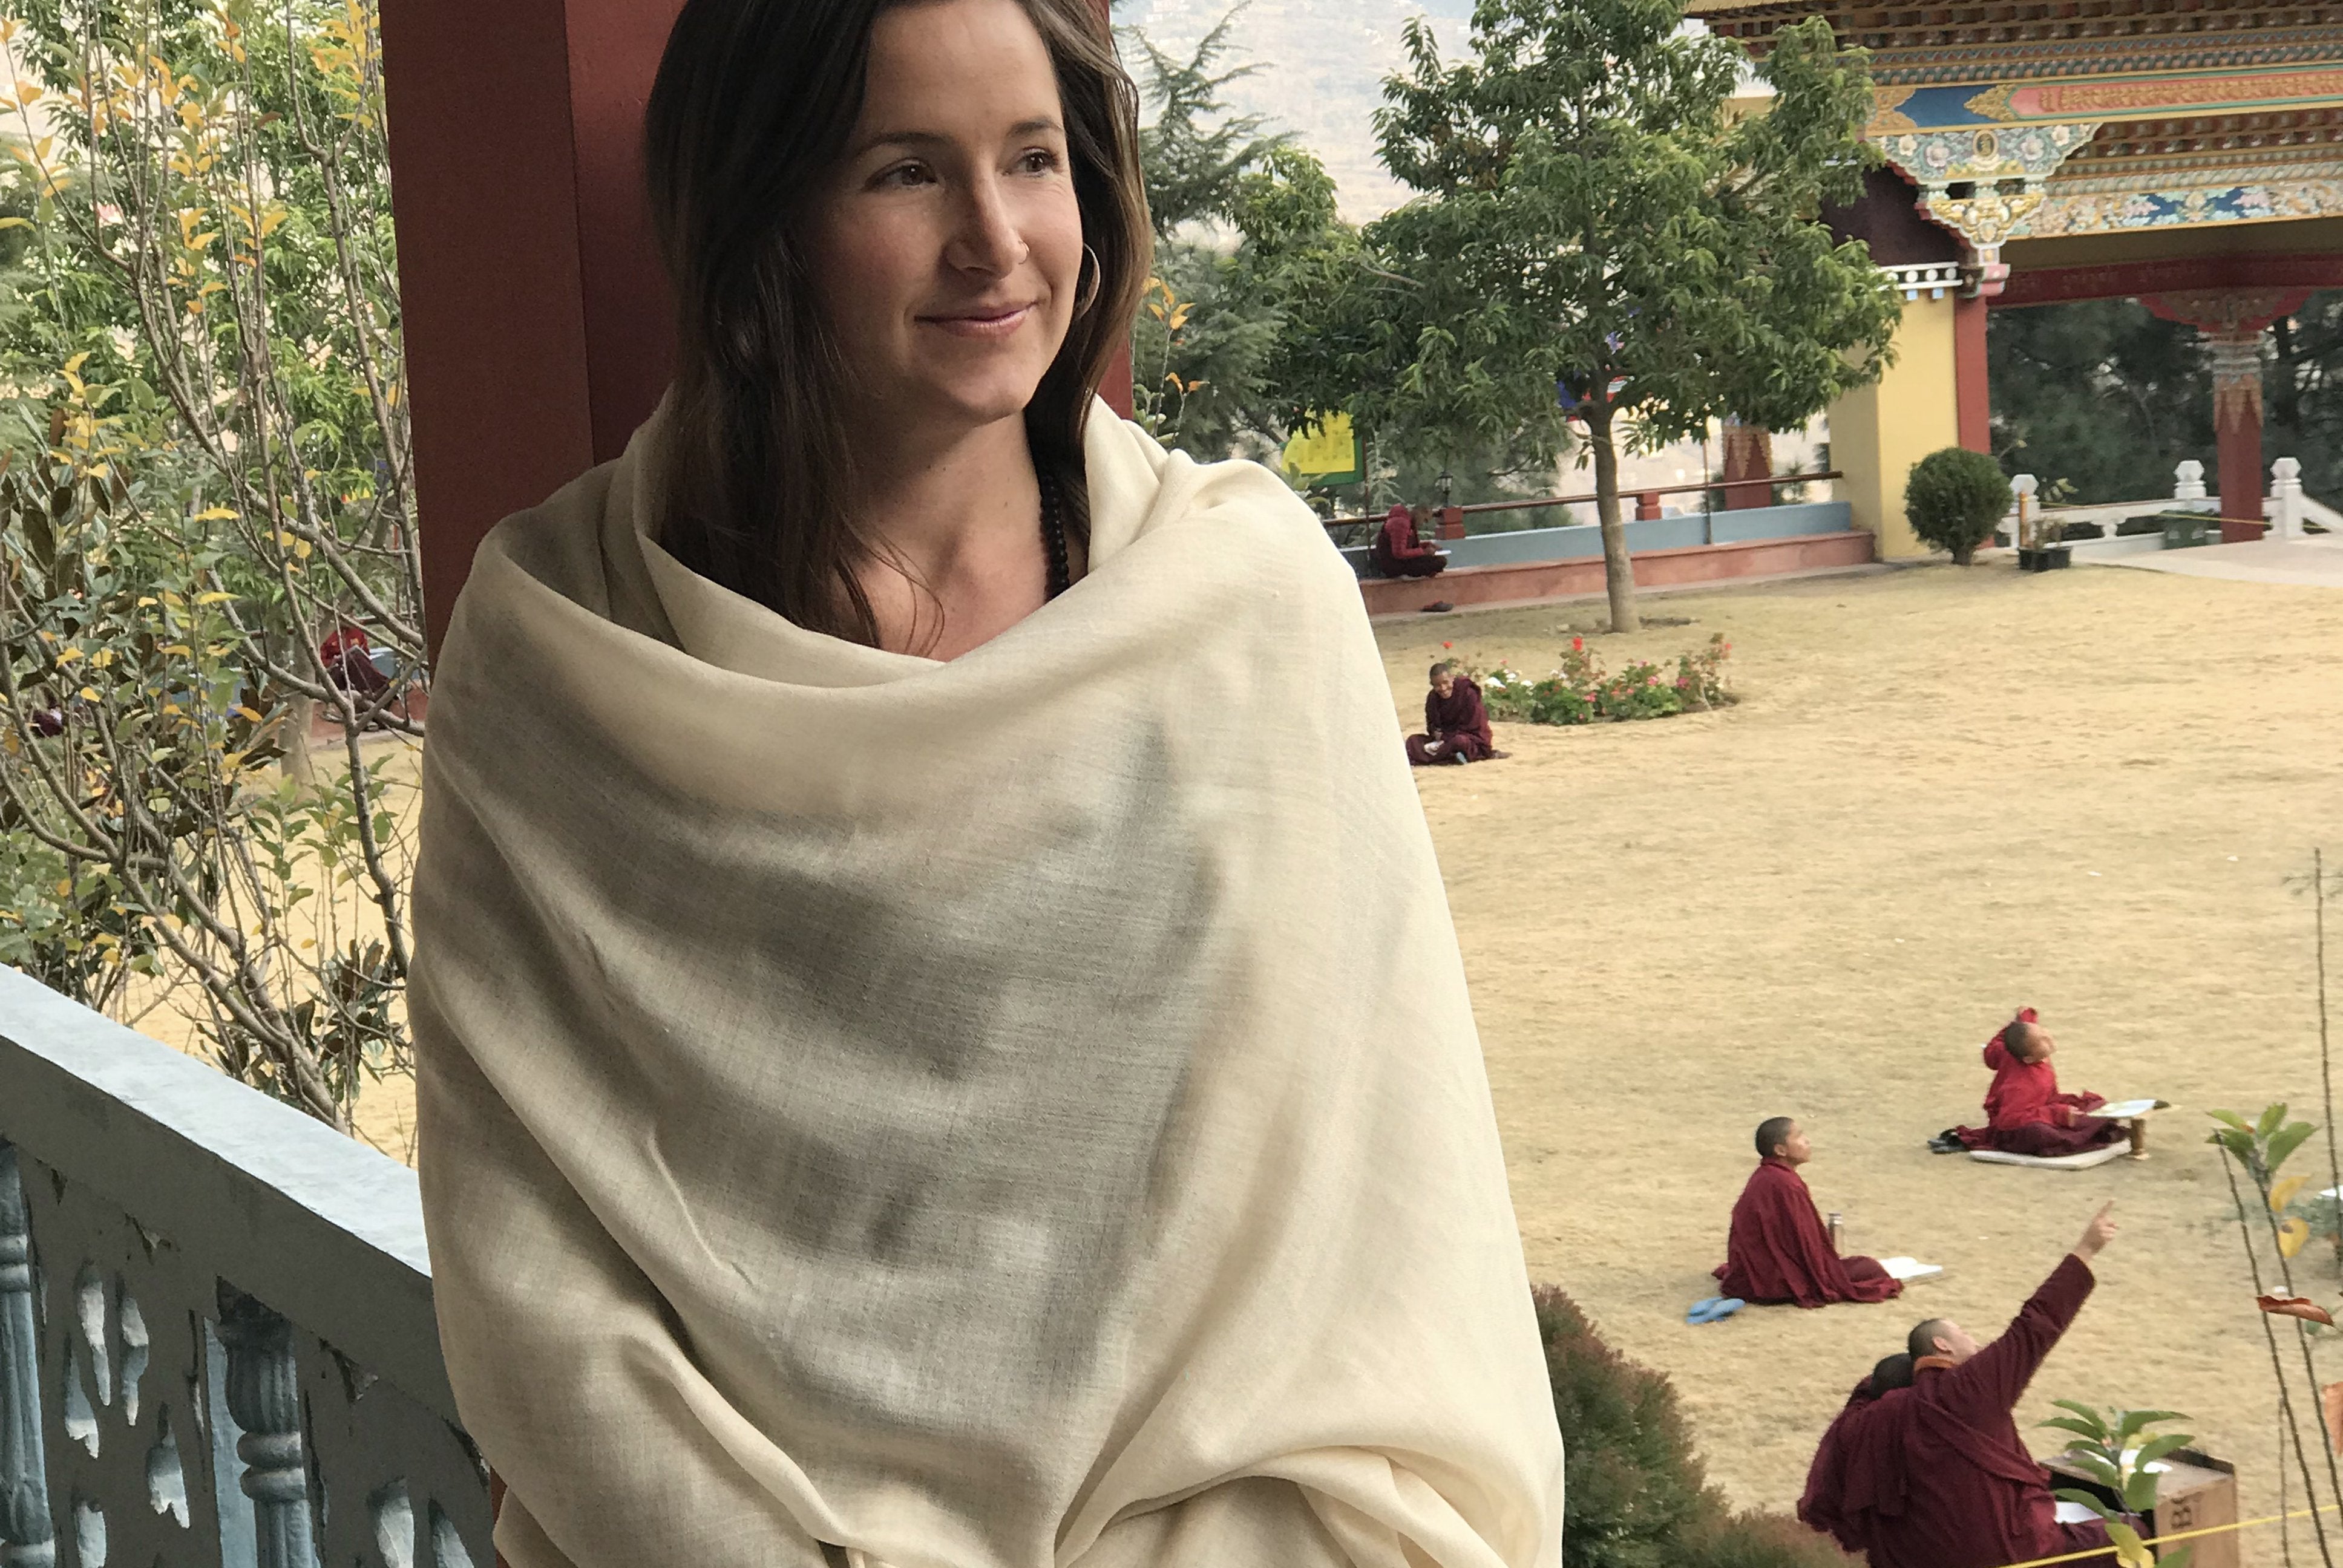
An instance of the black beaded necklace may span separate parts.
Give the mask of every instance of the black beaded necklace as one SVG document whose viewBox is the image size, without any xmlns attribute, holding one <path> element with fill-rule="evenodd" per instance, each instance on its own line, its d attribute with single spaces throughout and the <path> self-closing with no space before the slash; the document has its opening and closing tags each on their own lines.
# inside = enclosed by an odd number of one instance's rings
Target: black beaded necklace
<svg viewBox="0 0 2343 1568">
<path fill-rule="evenodd" d="M 1055 599 L 1071 587 L 1069 550 L 1060 491 L 1054 476 L 1045 470 L 1038 474 L 1040 495 L 1040 524 L 1047 561 L 1046 599 Z"/>
</svg>

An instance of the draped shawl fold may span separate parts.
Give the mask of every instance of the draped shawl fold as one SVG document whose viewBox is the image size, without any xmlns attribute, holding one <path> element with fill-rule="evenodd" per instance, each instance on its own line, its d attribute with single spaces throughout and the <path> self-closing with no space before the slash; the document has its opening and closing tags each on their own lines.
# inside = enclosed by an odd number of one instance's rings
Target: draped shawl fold
<svg viewBox="0 0 2343 1568">
<path fill-rule="evenodd" d="M 687 571 L 651 541 L 659 417 L 612 463 L 497 528 L 481 547 L 435 678 L 416 906 L 422 1172 L 442 1336 L 463 1419 L 509 1487 L 498 1539 L 514 1568 L 817 1568 L 826 1542 L 885 1568 L 1548 1568 L 1559 1561 L 1561 1452 L 1480 1054 L 1444 896 L 1354 579 L 1312 516 L 1265 469 L 1171 456 L 1097 406 L 1084 443 L 1093 523 L 1090 575 L 1024 622 L 948 665 L 814 635 Z"/>
</svg>

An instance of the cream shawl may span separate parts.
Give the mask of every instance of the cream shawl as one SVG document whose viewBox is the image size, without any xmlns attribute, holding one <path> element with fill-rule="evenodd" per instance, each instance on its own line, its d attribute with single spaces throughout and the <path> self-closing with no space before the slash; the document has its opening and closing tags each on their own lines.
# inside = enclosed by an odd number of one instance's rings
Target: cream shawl
<svg viewBox="0 0 2343 1568">
<path fill-rule="evenodd" d="M 498 1543 L 515 1568 L 818 1568 L 827 1558 L 894 1568 L 1530 1568 L 1558 1563 L 1563 1461 L 1477 1040 L 1442 885 L 1355 582 L 1310 513 L 1266 470 L 1172 455 L 1099 406 L 1085 441 L 1094 529 L 1089 576 L 1023 623 L 947 665 L 813 635 L 686 570 L 645 536 L 659 427 L 482 544 L 437 675 L 427 750 L 413 1018 L 421 1061 L 421 1169 L 443 1342 L 465 1422 L 508 1487 Z"/>
</svg>

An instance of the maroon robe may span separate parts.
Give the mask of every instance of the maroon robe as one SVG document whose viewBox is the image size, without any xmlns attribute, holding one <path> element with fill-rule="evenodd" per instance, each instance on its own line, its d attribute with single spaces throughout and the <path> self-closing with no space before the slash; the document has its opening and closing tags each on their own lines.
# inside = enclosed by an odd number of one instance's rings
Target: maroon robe
<svg viewBox="0 0 2343 1568">
<path fill-rule="evenodd" d="M 1403 505 L 1393 505 L 1370 548 L 1370 558 L 1377 572 L 1385 578 L 1433 576 L 1443 570 L 1447 563 L 1444 554 L 1418 539 L 1412 512 Z"/>
<path fill-rule="evenodd" d="M 1845 1405 L 1825 1431 L 1810 1468 L 1804 1493 L 1796 1506 L 1796 1516 L 1815 1531 L 1831 1535 L 1848 1553 L 1867 1553 L 1873 1543 L 1868 1510 L 1852 1506 L 1851 1501 L 1877 1447 L 1878 1407 L 1887 1400 L 1908 1393 L 1908 1389 L 1877 1392 L 1868 1375 L 1855 1388 Z"/>
<path fill-rule="evenodd" d="M 1999 1338 L 1957 1367 L 1940 1355 L 1919 1359 L 1911 1389 L 1893 1391 L 1859 1407 L 1853 1399 L 1826 1435 L 1799 1507 L 1800 1517 L 1867 1553 L 1871 1568 L 1986 1568 L 2110 1544 L 2103 1523 L 2056 1523 L 2047 1473 L 2032 1459 L 2018 1434 L 2011 1410 L 2094 1286 L 2094 1275 L 2082 1260 L 2069 1253 Z"/>
<path fill-rule="evenodd" d="M 1983 1063 L 1996 1074 L 1986 1098 L 1986 1126 L 1980 1128 L 1961 1127 L 1954 1130 L 1966 1147 L 2044 1157 L 2070 1155 L 2111 1143 L 2125 1135 L 2121 1124 L 2086 1113 L 2106 1102 L 2101 1095 L 2060 1093 L 2054 1067 L 2049 1061 L 2022 1062 L 2006 1047 L 2006 1026 L 1984 1047 Z M 2018 1015 L 2025 1022 L 2036 1021 L 2030 1008 Z"/>
<path fill-rule="evenodd" d="M 1731 1212 L 1727 1261 L 1715 1271 L 1724 1294 L 1755 1303 L 1786 1303 L 1812 1309 L 1838 1302 L 1877 1302 L 1900 1295 L 1903 1286 L 1870 1257 L 1840 1258 L 1834 1250 L 1806 1185 L 1793 1165 L 1779 1157 L 1767 1157 L 1755 1170 Z"/>
<path fill-rule="evenodd" d="M 1450 695 L 1443 699 L 1435 687 L 1427 693 L 1425 710 L 1426 733 L 1408 738 L 1407 749 L 1411 762 L 1418 767 L 1443 763 L 1458 753 L 1473 761 L 1483 760 L 1494 755 L 1493 737 L 1484 703 L 1476 683 L 1461 674 L 1453 677 Z"/>
</svg>

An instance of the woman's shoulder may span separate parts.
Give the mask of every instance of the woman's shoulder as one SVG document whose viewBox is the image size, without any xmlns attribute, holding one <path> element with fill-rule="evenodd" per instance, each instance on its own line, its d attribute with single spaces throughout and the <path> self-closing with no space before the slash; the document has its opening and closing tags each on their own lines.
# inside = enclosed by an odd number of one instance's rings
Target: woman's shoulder
<svg viewBox="0 0 2343 1568">
<path fill-rule="evenodd" d="M 1355 577 L 1332 543 L 1320 518 L 1279 476 L 1261 462 L 1241 457 L 1202 461 L 1175 447 L 1167 447 L 1136 423 L 1117 418 L 1095 420 L 1088 450 L 1094 506 L 1104 515 L 1129 510 L 1146 514 L 1135 530 L 1194 529 L 1210 534 L 1217 547 L 1245 551 L 1264 569 L 1277 563 L 1313 577 L 1333 571 L 1337 579 L 1354 584 Z M 1139 506 L 1131 505 L 1141 490 L 1148 492 Z"/>
<path fill-rule="evenodd" d="M 482 538 L 458 601 L 458 621 L 467 604 L 495 617 L 508 612 L 520 600 L 565 600 L 599 619 L 665 640 L 672 636 L 648 573 L 636 528 L 636 511 L 643 504 L 638 458 L 631 446 L 628 455 L 588 469 L 540 503 L 503 518 Z"/>
<path fill-rule="evenodd" d="M 611 491 L 623 458 L 597 466 L 566 484 L 541 503 L 508 516 L 491 528 L 479 545 L 479 559 L 506 561 L 566 595 L 599 574 L 603 525 Z"/>
</svg>

